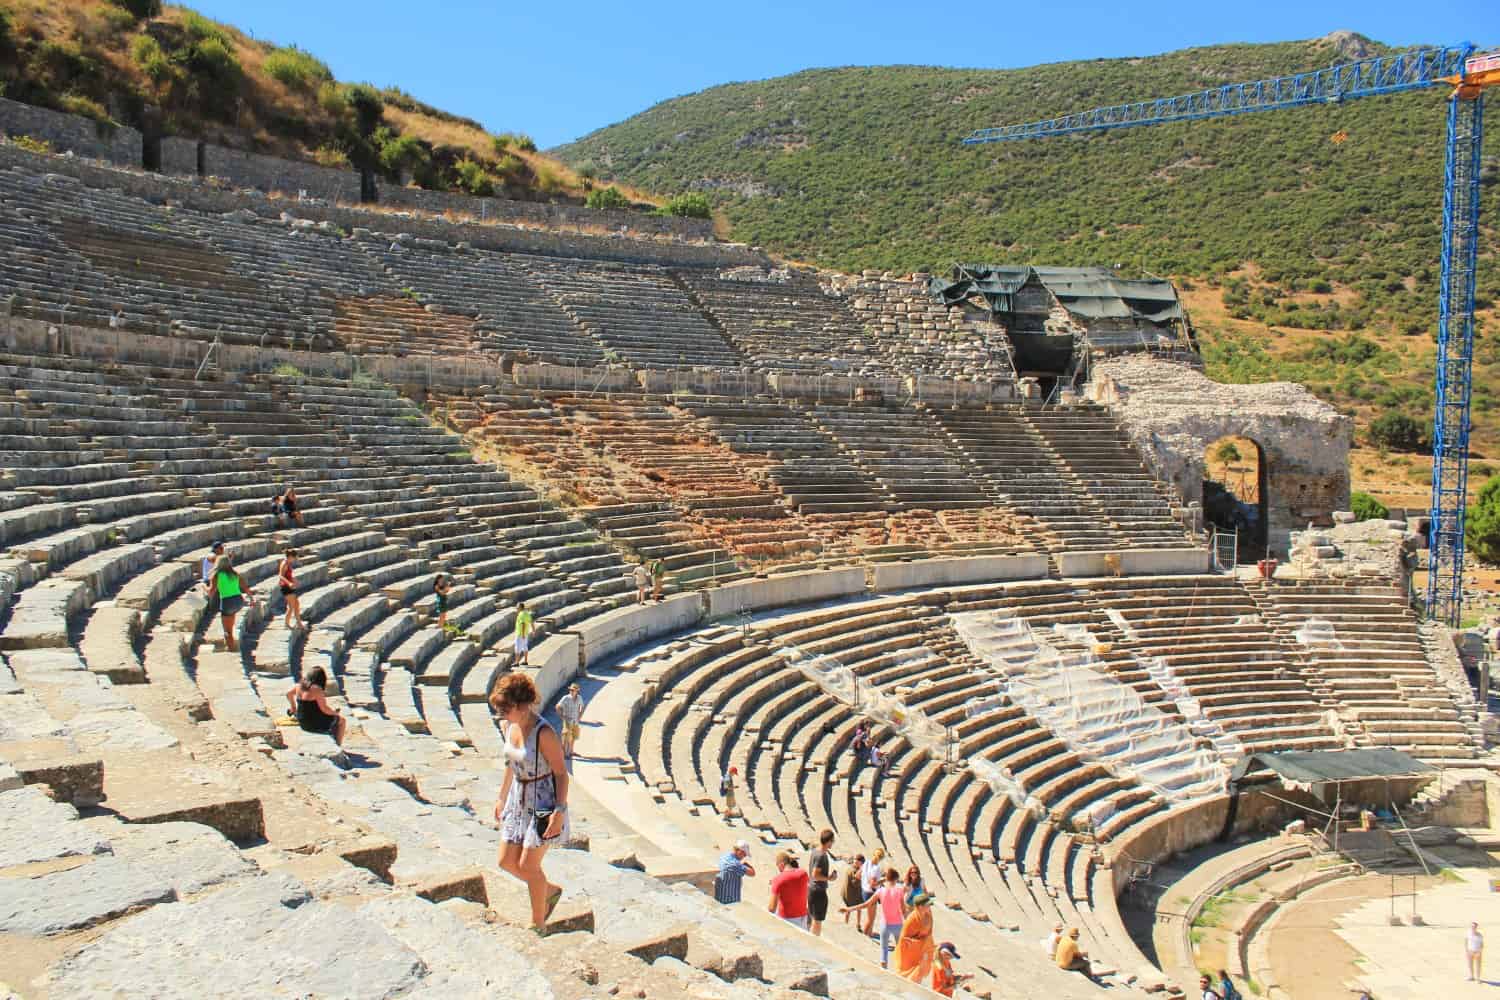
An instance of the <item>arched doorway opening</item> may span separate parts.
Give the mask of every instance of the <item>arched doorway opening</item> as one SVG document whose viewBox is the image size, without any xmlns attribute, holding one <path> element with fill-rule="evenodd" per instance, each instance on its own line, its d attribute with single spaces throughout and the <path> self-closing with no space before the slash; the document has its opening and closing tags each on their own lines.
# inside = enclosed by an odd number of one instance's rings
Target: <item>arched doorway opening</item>
<svg viewBox="0 0 1500 1000">
<path fill-rule="evenodd" d="M 1252 438 L 1236 435 L 1226 435 L 1209 444 L 1204 455 L 1203 506 L 1205 522 L 1217 531 L 1235 534 L 1238 538 L 1238 560 L 1242 563 L 1266 558 L 1268 533 L 1267 466 L 1263 449 Z"/>
</svg>

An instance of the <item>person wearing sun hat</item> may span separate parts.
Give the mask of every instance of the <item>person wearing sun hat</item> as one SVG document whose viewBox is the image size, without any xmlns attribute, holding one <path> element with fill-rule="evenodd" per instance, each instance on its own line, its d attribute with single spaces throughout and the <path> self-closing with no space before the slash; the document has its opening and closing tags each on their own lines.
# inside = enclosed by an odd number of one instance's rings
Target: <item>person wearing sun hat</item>
<svg viewBox="0 0 1500 1000">
<path fill-rule="evenodd" d="M 745 875 L 754 876 L 756 871 L 750 861 L 750 844 L 744 840 L 738 840 L 731 850 L 720 858 L 715 883 L 715 900 L 724 904 L 732 904 L 741 901 L 742 881 Z"/>
<path fill-rule="evenodd" d="M 958 984 L 973 977 L 969 974 L 958 974 L 951 963 L 961 957 L 952 942 L 943 942 L 938 946 L 932 971 L 932 989 L 942 996 L 953 997 Z"/>
<path fill-rule="evenodd" d="M 895 970 L 897 974 L 913 982 L 920 983 L 927 981 L 931 971 L 935 949 L 933 939 L 933 918 L 931 909 L 932 897 L 925 893 L 920 893 L 911 902 L 911 911 L 903 923 L 895 951 Z"/>
</svg>

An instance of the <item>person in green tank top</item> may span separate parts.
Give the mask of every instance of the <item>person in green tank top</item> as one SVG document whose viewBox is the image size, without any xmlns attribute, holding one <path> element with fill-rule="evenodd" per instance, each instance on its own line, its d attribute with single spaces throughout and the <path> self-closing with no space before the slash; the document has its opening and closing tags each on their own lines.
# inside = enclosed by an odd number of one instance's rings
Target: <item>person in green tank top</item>
<svg viewBox="0 0 1500 1000">
<path fill-rule="evenodd" d="M 242 578 L 234 568 L 232 557 L 226 553 L 219 557 L 214 566 L 212 579 L 214 588 L 219 600 L 219 609 L 226 651 L 235 652 L 238 648 L 234 637 L 235 619 L 246 602 Z"/>
<path fill-rule="evenodd" d="M 534 616 L 532 611 L 527 608 L 525 602 L 521 602 L 518 606 L 514 630 L 514 649 L 517 663 L 523 666 L 528 664 L 530 639 L 534 629 Z"/>
</svg>

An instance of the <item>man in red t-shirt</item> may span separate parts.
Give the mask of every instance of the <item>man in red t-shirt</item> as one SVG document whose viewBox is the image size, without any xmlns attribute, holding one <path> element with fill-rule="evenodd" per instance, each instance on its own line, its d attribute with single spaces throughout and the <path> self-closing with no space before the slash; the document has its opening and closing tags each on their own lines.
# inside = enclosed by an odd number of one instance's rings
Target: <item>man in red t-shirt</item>
<svg viewBox="0 0 1500 1000">
<path fill-rule="evenodd" d="M 770 885 L 771 893 L 768 910 L 788 922 L 804 930 L 809 928 L 808 903 L 809 876 L 789 853 L 782 851 L 775 858 L 778 874 L 771 879 Z"/>
</svg>

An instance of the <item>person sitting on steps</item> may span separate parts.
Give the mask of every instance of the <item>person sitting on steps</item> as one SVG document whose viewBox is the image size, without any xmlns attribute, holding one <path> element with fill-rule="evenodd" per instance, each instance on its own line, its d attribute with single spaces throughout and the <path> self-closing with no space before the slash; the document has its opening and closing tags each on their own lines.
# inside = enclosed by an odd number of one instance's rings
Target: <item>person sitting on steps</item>
<svg viewBox="0 0 1500 1000">
<path fill-rule="evenodd" d="M 337 744 L 342 745 L 347 729 L 347 721 L 338 710 L 331 707 L 326 698 L 327 675 L 322 667 L 316 667 L 306 673 L 299 682 L 289 689 L 286 694 L 290 707 L 289 714 L 296 718 L 301 729 L 308 732 L 332 735 Z"/>
</svg>

